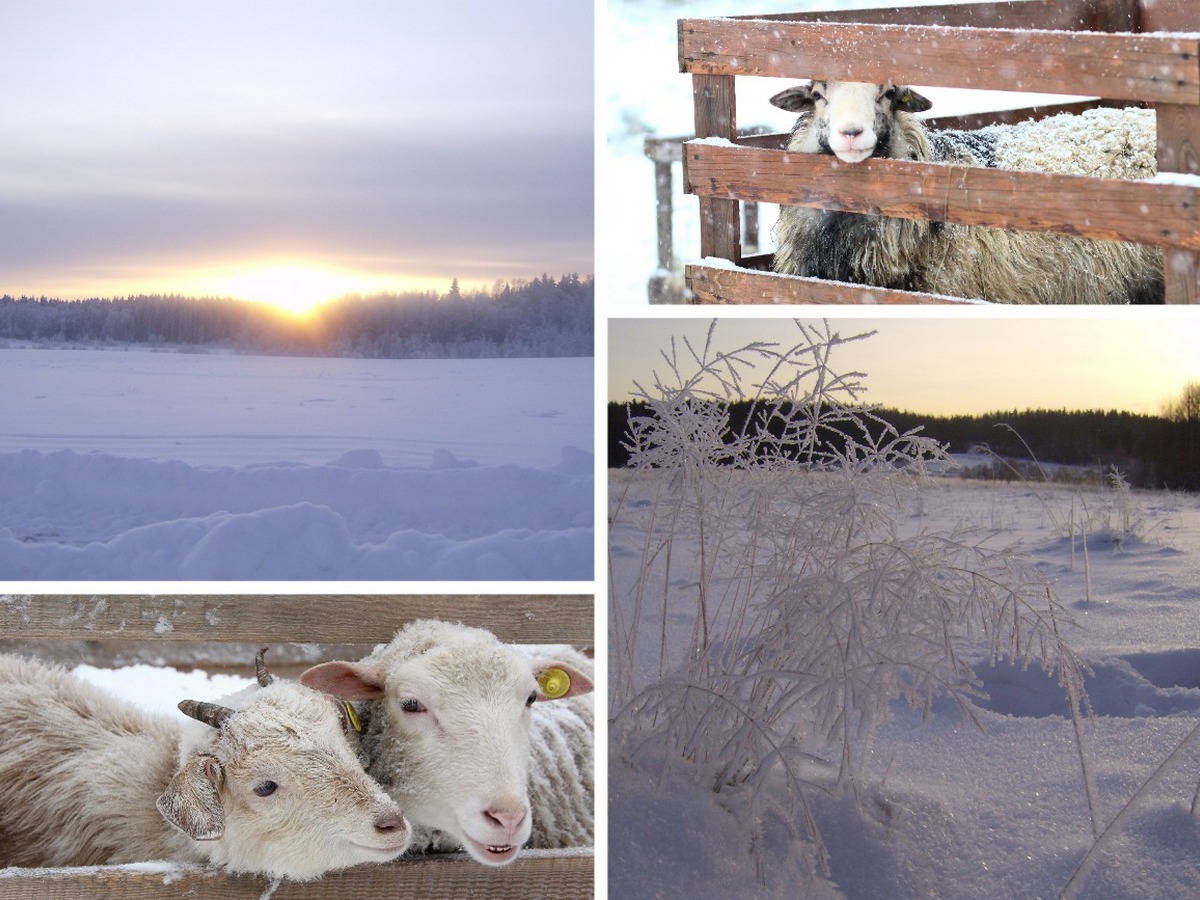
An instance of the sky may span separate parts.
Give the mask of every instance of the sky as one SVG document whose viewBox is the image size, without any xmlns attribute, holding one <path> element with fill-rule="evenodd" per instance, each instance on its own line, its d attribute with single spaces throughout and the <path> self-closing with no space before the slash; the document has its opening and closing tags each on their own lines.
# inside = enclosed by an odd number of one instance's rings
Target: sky
<svg viewBox="0 0 1200 900">
<path fill-rule="evenodd" d="M 465 287 L 540 276 L 593 273 L 593 4 L 552 0 L 457 0 L 423 4 L 388 0 L 209 0 L 197 4 L 150 0 L 40 0 L 36 4 L 0 0 L 0 293 L 73 299 L 147 292 L 266 294 L 448 288 L 453 277 Z"/>
<path fill-rule="evenodd" d="M 883 406 L 933 415 L 970 414 L 1035 408 L 1120 410 L 1159 415 L 1167 401 L 1178 398 L 1187 382 L 1200 382 L 1200 320 L 1161 316 L 1161 310 L 1141 311 L 1126 307 L 1080 316 L 1077 309 L 1058 310 L 1033 318 L 1016 312 L 993 318 L 977 316 L 881 318 L 860 316 L 828 319 L 833 331 L 847 337 L 875 330 L 875 336 L 836 348 L 830 364 L 835 373 L 861 372 L 867 391 L 863 400 Z M 701 349 L 712 318 L 629 318 L 609 320 L 609 400 L 622 401 L 632 396 L 634 380 L 650 390 L 656 372 L 665 377 L 670 370 L 659 353 L 675 337 L 681 350 L 684 335 Z M 792 347 L 799 333 L 791 318 L 722 317 L 715 331 L 715 347 L 731 351 L 753 341 L 772 341 Z"/>
</svg>

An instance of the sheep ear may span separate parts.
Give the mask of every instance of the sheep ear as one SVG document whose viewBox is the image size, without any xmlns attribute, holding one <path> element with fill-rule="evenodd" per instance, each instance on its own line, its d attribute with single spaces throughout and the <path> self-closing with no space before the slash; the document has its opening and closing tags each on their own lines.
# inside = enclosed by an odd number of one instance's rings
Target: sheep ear
<svg viewBox="0 0 1200 900">
<path fill-rule="evenodd" d="M 307 670 L 301 676 L 300 681 L 304 685 L 343 700 L 360 700 L 375 699 L 384 696 L 384 680 L 379 670 L 360 664 L 338 661 L 318 665 Z"/>
<path fill-rule="evenodd" d="M 198 841 L 215 840 L 224 834 L 225 818 L 218 791 L 223 775 L 217 758 L 203 754 L 194 754 L 183 765 L 156 801 L 156 806 L 165 820 Z"/>
<path fill-rule="evenodd" d="M 792 112 L 799 112 L 810 110 L 814 104 L 811 85 L 806 84 L 791 87 L 780 92 L 771 97 L 769 102 L 773 105 L 784 110 Z"/>
<path fill-rule="evenodd" d="M 540 666 L 534 673 L 540 688 L 539 700 L 557 700 L 588 693 L 593 690 L 593 684 L 590 678 L 572 666 L 559 662 L 549 662 Z"/>
<path fill-rule="evenodd" d="M 903 86 L 897 86 L 893 107 L 897 111 L 901 111 L 913 113 L 928 111 L 933 105 L 931 101 L 911 88 Z"/>
</svg>

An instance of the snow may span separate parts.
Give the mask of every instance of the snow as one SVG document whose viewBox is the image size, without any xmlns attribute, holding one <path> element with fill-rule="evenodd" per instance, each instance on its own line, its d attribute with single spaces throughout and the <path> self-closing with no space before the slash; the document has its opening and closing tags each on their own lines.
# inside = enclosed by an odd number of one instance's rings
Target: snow
<svg viewBox="0 0 1200 900">
<path fill-rule="evenodd" d="M 801 852 L 806 823 L 776 777 L 781 800 L 751 830 L 734 815 L 745 799 L 736 790 L 717 794 L 695 783 L 693 771 L 653 742 L 629 742 L 615 729 L 610 747 L 610 895 L 629 897 L 720 897 L 975 898 L 1058 897 L 1094 842 L 1064 690 L 1038 667 L 988 666 L 981 648 L 970 656 L 984 691 L 972 708 L 983 729 L 963 721 L 949 704 L 936 702 L 929 719 L 898 701 L 876 734 L 858 799 L 827 787 L 832 775 L 815 762 L 808 797 L 829 857 L 829 876 L 812 878 Z M 997 484 L 937 475 L 909 511 L 905 530 L 947 531 L 963 521 L 973 522 L 1023 550 L 1033 567 L 1051 579 L 1058 595 L 1078 623 L 1068 638 L 1093 671 L 1085 683 L 1095 713 L 1086 725 L 1102 823 L 1107 826 L 1200 720 L 1200 497 L 1035 484 Z M 1077 896 L 1100 898 L 1190 898 L 1200 877 L 1200 818 L 1189 812 L 1200 778 L 1200 748 L 1189 745 L 1156 785 L 1139 797 L 1096 855 Z M 613 527 L 611 556 L 616 603 L 633 616 L 633 581 L 641 556 L 631 529 Z M 649 509 L 655 487 L 653 476 L 611 471 L 609 492 L 629 509 Z M 667 642 L 682 654 L 692 630 L 682 605 L 668 614 Z M 671 588 L 683 603 L 693 595 L 700 575 L 675 568 Z M 1078 528 L 1073 541 L 1060 525 L 1087 506 L 1087 556 Z M 645 647 L 658 651 L 658 631 L 641 635 Z"/>
<path fill-rule="evenodd" d="M 1200 175 L 1196 175 L 1181 173 L 1163 172 L 1157 174 L 1150 180 L 1155 183 L 1185 186 L 1195 188 L 1200 187 Z"/>
<path fill-rule="evenodd" d="M 0 572 L 6 580 L 259 580 L 588 580 L 593 572 L 592 359 L 367 360 L 54 349 L 0 349 L 6 392 L 0 403 Z"/>
</svg>

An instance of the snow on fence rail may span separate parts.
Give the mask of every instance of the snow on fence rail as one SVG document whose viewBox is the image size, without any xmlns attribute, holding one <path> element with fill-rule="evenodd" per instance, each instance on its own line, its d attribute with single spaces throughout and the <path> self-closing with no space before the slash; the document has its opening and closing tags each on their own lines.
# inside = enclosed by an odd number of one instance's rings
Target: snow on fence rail
<svg viewBox="0 0 1200 900">
<path fill-rule="evenodd" d="M 169 665 L 177 658 L 196 665 L 187 648 L 199 642 L 209 645 L 242 642 L 271 648 L 272 658 L 285 664 L 271 667 L 282 674 L 289 656 L 285 643 L 370 645 L 388 641 L 403 624 L 417 618 L 438 617 L 490 629 L 504 641 L 523 643 L 566 643 L 590 647 L 594 640 L 592 595 L 422 595 L 352 596 L 330 595 L 36 595 L 0 594 L 0 650 L 29 645 L 69 646 L 66 642 L 87 641 L 92 648 L 138 641 L 152 647 L 161 664 Z M 500 868 L 481 866 L 464 854 L 408 859 L 386 864 L 354 867 L 307 883 L 284 882 L 270 895 L 277 900 L 308 900 L 312 898 L 452 898 L 473 896 L 512 900 L 544 897 L 590 899 L 594 896 L 594 855 L 591 848 L 525 851 L 513 864 Z M 269 880 L 259 876 L 236 876 L 196 865 L 152 863 L 134 865 L 44 869 L 0 869 L 0 900 L 76 900 L 100 898 L 127 900 L 182 896 L 228 900 L 259 898 L 270 888 Z M 248 672 L 252 654 L 240 668 Z"/>
<path fill-rule="evenodd" d="M 1004 171 L 873 158 L 853 166 L 833 166 L 825 156 L 784 152 L 787 134 L 738 138 L 733 80 L 740 75 L 904 83 L 1012 91 L 1095 95 L 1104 101 L 1142 101 L 1156 108 L 1158 172 L 1200 176 L 1200 28 L 1200 0 L 1163 0 L 1142 3 L 1125 0 L 1015 0 L 1011 2 L 679 20 L 679 70 L 692 74 L 697 140 L 684 145 L 685 190 L 700 197 L 702 263 L 685 267 L 688 284 L 697 303 L 797 302 L 952 303 L 963 299 L 769 273 L 771 255 L 742 256 L 739 203 L 766 202 L 994 227 L 1052 231 L 1100 239 L 1133 241 L 1163 247 L 1167 303 L 1200 303 L 1200 180 L 1167 177 L 1146 181 Z M 734 266 L 713 264 L 709 257 L 730 261 Z M 1039 114 L 1061 111 L 1047 106 Z"/>
</svg>

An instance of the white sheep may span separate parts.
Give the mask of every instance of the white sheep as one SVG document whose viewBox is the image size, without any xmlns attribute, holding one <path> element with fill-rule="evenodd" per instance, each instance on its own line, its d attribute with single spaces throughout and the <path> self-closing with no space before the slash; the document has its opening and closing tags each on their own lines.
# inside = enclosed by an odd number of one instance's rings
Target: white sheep
<svg viewBox="0 0 1200 900">
<path fill-rule="evenodd" d="M 1091 240 L 1046 232 L 1029 232 L 783 206 L 776 230 L 775 272 L 1002 302 L 1042 304 L 1163 302 L 1162 251 L 1140 244 Z M 1123 177 L 1151 177 L 1155 171 L 1153 110 L 1108 110 L 970 131 L 928 131 L 914 114 L 931 108 L 931 102 L 910 88 L 898 85 L 816 81 L 784 90 L 770 99 L 775 106 L 800 114 L 788 143 L 789 151 L 833 154 L 846 163 L 857 163 L 871 156 L 1020 170 Z"/>
<path fill-rule="evenodd" d="M 211 863 L 235 872 L 261 873 L 276 879 L 306 880 L 353 864 L 392 859 L 407 849 L 411 832 L 398 806 L 367 776 L 346 734 L 343 704 L 297 683 L 271 679 L 260 660 L 259 687 L 239 693 L 222 705 L 185 700 L 179 708 L 198 721 L 183 723 L 141 710 L 63 669 L 12 655 L 0 655 L 0 867 L 114 864 L 154 860 Z"/>
<path fill-rule="evenodd" d="M 570 647 L 525 648 L 502 643 L 488 630 L 432 620 L 410 623 L 361 662 L 329 661 L 303 673 L 301 682 L 346 699 L 358 702 L 370 772 L 404 808 L 414 826 L 414 850 L 466 849 L 473 858 L 490 866 L 510 863 L 527 842 L 541 848 L 590 845 L 594 838 L 592 663 Z"/>
</svg>

